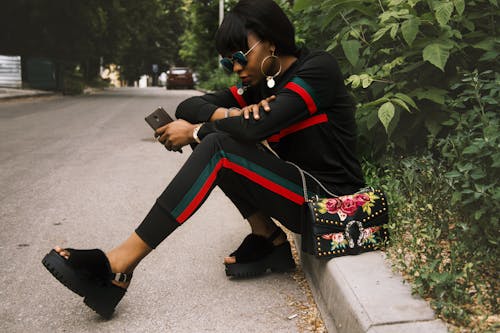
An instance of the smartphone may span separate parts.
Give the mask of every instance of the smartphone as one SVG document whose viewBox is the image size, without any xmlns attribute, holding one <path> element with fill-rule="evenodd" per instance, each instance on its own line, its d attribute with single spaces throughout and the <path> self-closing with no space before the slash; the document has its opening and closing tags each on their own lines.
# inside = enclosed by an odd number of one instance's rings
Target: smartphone
<svg viewBox="0 0 500 333">
<path fill-rule="evenodd" d="M 173 120 L 167 112 L 160 106 L 158 108 L 145 118 L 145 120 L 155 131 L 159 128 L 173 121 Z"/>
<path fill-rule="evenodd" d="M 174 121 L 166 111 L 160 106 L 158 108 L 145 118 L 145 121 L 152 127 L 155 132 L 155 137 L 157 138 L 160 136 L 156 134 L 156 130 L 161 127 L 169 123 Z M 175 149 L 172 151 L 176 151 L 182 153 L 182 148 L 178 148 L 180 149 Z"/>
</svg>

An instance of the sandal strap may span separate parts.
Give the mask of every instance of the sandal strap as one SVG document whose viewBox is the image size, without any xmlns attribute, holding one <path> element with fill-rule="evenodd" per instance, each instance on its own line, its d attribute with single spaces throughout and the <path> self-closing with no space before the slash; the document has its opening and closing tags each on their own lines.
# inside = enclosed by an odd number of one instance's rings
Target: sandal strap
<svg viewBox="0 0 500 333">
<path fill-rule="evenodd" d="M 250 234 L 244 239 L 242 243 L 237 250 L 229 255 L 235 257 L 237 263 L 243 263 L 252 262 L 260 259 L 266 256 L 271 253 L 274 249 L 273 241 L 280 235 L 285 233 L 278 227 L 268 238 L 258 235 L 254 234 Z"/>
<path fill-rule="evenodd" d="M 131 273 L 112 273 L 111 276 L 111 280 L 113 280 L 119 282 L 130 282 L 132 278 L 133 274 Z"/>
<path fill-rule="evenodd" d="M 83 250 L 78 250 L 71 248 L 64 249 L 70 253 L 68 264 L 69 264 L 78 269 L 82 269 L 101 279 L 105 280 L 107 279 L 119 282 L 129 282 L 132 278 L 132 273 L 112 273 L 109 261 L 103 251 L 99 249 Z"/>
</svg>

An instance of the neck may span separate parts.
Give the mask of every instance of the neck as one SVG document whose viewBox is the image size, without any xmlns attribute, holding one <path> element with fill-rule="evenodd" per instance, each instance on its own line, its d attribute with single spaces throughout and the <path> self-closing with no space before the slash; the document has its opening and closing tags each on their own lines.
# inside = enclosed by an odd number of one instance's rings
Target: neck
<svg viewBox="0 0 500 333">
<path fill-rule="evenodd" d="M 279 58 L 281 62 L 282 70 L 282 74 L 288 70 L 293 64 L 296 60 L 297 62 L 297 57 L 290 55 L 283 55 L 285 56 L 280 56 Z"/>
</svg>

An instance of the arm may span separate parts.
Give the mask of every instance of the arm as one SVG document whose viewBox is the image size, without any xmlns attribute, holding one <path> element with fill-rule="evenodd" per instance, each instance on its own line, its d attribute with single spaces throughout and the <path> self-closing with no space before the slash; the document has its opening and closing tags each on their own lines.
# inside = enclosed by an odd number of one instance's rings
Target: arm
<svg viewBox="0 0 500 333">
<path fill-rule="evenodd" d="M 232 107 L 239 107 L 239 104 L 229 89 L 227 89 L 222 91 L 189 98 L 179 104 L 175 114 L 178 119 L 183 119 L 191 123 L 200 123 L 213 121 L 225 118 L 226 110 Z M 231 111 L 230 116 L 235 116 L 237 112 Z"/>
<path fill-rule="evenodd" d="M 309 117 L 317 112 L 319 105 L 331 105 L 333 96 L 332 90 L 338 88 L 333 85 L 338 82 L 343 85 L 343 80 L 339 69 L 333 58 L 326 53 L 320 53 L 305 61 L 298 70 L 293 78 L 277 94 L 275 100 L 269 103 L 272 112 L 264 112 L 260 109 L 261 120 L 249 119 L 239 117 L 217 120 L 213 122 L 204 124 L 197 134 L 201 138 L 210 133 L 219 131 L 228 133 L 237 139 L 256 142 L 269 137 L 287 127 Z"/>
</svg>

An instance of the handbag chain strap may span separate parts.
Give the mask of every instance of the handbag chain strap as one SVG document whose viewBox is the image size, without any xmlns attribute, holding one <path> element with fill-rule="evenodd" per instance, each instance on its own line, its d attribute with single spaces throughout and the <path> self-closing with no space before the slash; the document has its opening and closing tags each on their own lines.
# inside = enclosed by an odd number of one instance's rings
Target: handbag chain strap
<svg viewBox="0 0 500 333">
<path fill-rule="evenodd" d="M 307 187 L 306 182 L 305 175 L 309 176 L 312 179 L 319 185 L 324 192 L 333 197 L 339 197 L 339 196 L 331 192 L 317 179 L 311 174 L 308 172 L 302 169 L 294 163 L 289 161 L 286 161 L 286 163 L 290 164 L 296 167 L 298 170 L 300 174 L 303 186 L 304 196 L 304 198 L 307 202 L 309 199 L 307 193 Z"/>
<path fill-rule="evenodd" d="M 308 172 L 302 169 L 297 165 L 294 163 L 289 161 L 285 161 L 285 162 L 294 166 L 297 168 L 300 174 L 302 182 L 303 191 L 303 195 L 306 202 L 309 201 L 306 181 L 305 176 L 306 175 L 308 176 L 316 182 L 321 188 L 326 193 L 333 197 L 339 197 L 339 196 L 331 192 L 318 180 L 311 174 Z M 271 148 L 266 139 L 260 142 L 263 146 L 277 157 L 280 158 L 278 154 Z"/>
<path fill-rule="evenodd" d="M 285 162 L 294 166 L 297 168 L 300 174 L 302 182 L 303 192 L 304 198 L 306 202 L 309 201 L 305 175 L 309 176 L 312 179 L 320 186 L 323 191 L 331 196 L 337 198 L 341 196 L 335 194 L 331 192 L 317 179 L 313 175 L 306 171 L 302 169 L 294 163 L 289 161 L 285 161 Z M 260 142 L 262 145 L 264 147 L 278 158 L 281 159 L 279 155 L 271 148 L 266 139 Z M 368 187 L 360 188 L 357 193 L 369 190 L 373 191 L 375 189 L 369 186 Z"/>
</svg>

